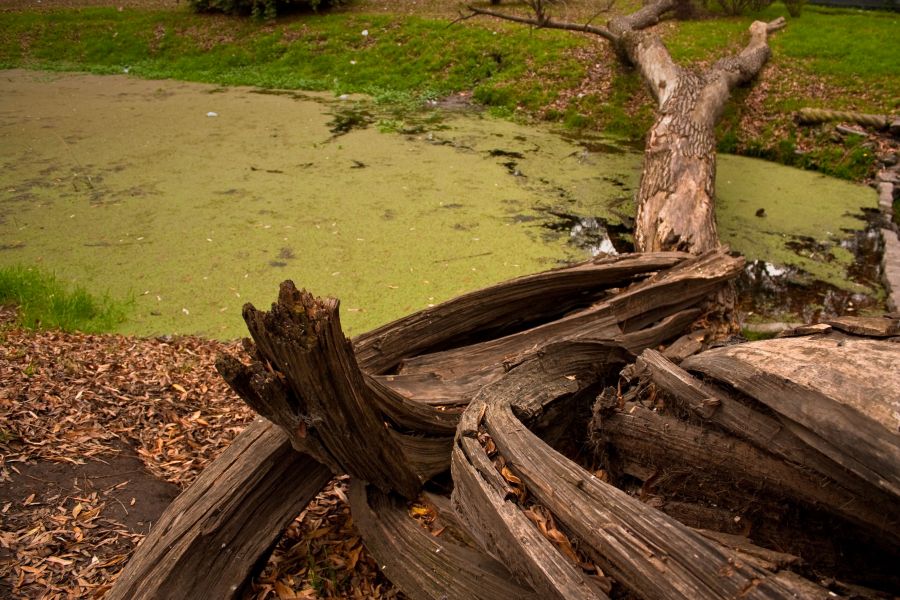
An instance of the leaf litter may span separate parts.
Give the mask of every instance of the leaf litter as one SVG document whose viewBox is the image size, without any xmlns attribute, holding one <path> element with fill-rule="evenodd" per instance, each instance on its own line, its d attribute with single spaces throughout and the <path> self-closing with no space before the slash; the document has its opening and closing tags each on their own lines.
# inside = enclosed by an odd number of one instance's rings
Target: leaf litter
<svg viewBox="0 0 900 600">
<path fill-rule="evenodd" d="M 36 465 L 48 465 L 59 470 L 105 467 L 115 471 L 123 454 L 136 454 L 142 468 L 156 478 L 186 488 L 256 415 L 235 396 L 213 366 L 219 352 L 240 353 L 240 344 L 185 337 L 136 338 L 123 336 L 24 330 L 14 325 L 15 312 L 0 307 L 0 485 L 12 490 L 0 505 L 0 596 L 14 598 L 102 598 L 145 535 L 119 519 L 140 499 L 120 495 L 127 481 L 103 487 L 76 485 L 75 491 L 61 491 L 39 481 L 36 493 L 18 493 L 18 482 Z M 251 583 L 243 596 L 254 600 L 304 598 L 403 598 L 381 574 L 354 528 L 346 495 L 346 476 L 334 479 L 287 528 L 262 572 Z M 110 473 L 121 480 L 129 474 Z"/>
</svg>

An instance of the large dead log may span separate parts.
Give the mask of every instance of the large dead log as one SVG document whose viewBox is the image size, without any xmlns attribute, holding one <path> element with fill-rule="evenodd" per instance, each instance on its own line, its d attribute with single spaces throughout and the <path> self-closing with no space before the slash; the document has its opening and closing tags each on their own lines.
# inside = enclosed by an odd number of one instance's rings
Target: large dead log
<svg viewBox="0 0 900 600">
<path fill-rule="evenodd" d="M 815 448 L 810 446 L 784 426 L 778 418 L 736 397 L 735 393 L 726 390 L 710 382 L 704 382 L 669 361 L 655 350 L 649 349 L 641 354 L 630 373 L 646 378 L 696 418 L 715 425 L 739 439 L 745 440 L 759 449 L 779 457 L 799 472 L 799 478 L 813 476 L 822 492 L 833 495 L 832 501 L 826 503 L 827 509 L 874 531 L 880 531 L 900 542 L 900 506 L 894 497 L 843 467 Z"/>
<path fill-rule="evenodd" d="M 231 598 L 239 595 L 261 556 L 267 555 L 278 535 L 315 496 L 332 476 L 331 470 L 306 455 L 295 452 L 280 429 L 267 421 L 258 418 L 168 507 L 119 576 L 106 598 L 112 600 L 210 598 Z"/>
<path fill-rule="evenodd" d="M 897 431 L 900 420 L 900 372 L 897 368 L 898 345 L 888 342 L 830 334 L 818 336 L 776 339 L 715 349 L 687 359 L 682 366 L 728 384 L 773 410 L 788 429 L 806 443 L 865 480 L 897 498 L 900 494 L 900 436 Z"/>
<path fill-rule="evenodd" d="M 269 424 L 255 423 L 247 428 L 164 513 L 157 528 L 138 548 L 110 592 L 112 598 L 178 598 L 191 596 L 236 597 L 248 576 L 270 550 L 281 531 L 326 482 L 330 469 L 294 450 L 287 435 Z M 481 340 L 494 334 L 562 316 L 565 312 L 587 306 L 605 295 L 607 289 L 622 286 L 687 259 L 686 254 L 662 253 L 601 259 L 516 279 L 455 299 L 401 319 L 353 340 L 360 369 L 378 375 L 394 367 L 412 353 L 433 351 Z M 433 419 L 426 432 L 448 436 L 431 440 L 423 438 L 394 439 L 404 453 L 418 457 L 417 470 L 425 475 L 447 467 L 449 447 L 458 415 L 447 418 L 412 402 L 397 406 L 378 398 L 382 386 L 369 381 L 379 407 L 396 409 L 389 416 L 397 425 L 421 426 Z M 271 379 L 269 367 L 247 373 L 235 366 L 235 361 L 226 359 L 220 364 L 236 388 L 249 394 L 254 376 Z M 264 413 L 274 415 L 276 407 L 259 404 Z M 404 400 L 401 394 L 392 394 L 392 400 Z M 252 517 L 254 527 L 246 527 Z"/>
<path fill-rule="evenodd" d="M 585 369 L 581 362 L 587 353 L 583 348 L 574 354 L 556 346 L 546 348 L 542 355 L 533 357 L 481 392 L 464 412 L 453 453 L 454 507 L 471 527 L 471 534 L 547 597 L 568 598 L 573 579 L 545 573 L 535 561 L 522 558 L 535 556 L 532 544 L 519 542 L 516 536 L 524 525 L 514 514 L 520 509 L 511 499 L 508 480 L 495 471 L 479 438 L 487 434 L 498 449 L 510 471 L 541 504 L 549 509 L 619 583 L 638 596 L 657 598 L 721 598 L 726 597 L 771 598 L 824 597 L 828 592 L 789 573 L 777 572 L 740 560 L 734 551 L 703 536 L 610 485 L 561 456 L 527 428 L 521 420 L 542 413 L 550 403 L 561 397 L 570 399 L 578 389 L 602 384 L 602 371 L 610 369 L 609 361 L 595 355 L 593 369 Z M 481 502 L 481 498 L 494 498 L 492 503 Z"/>
<path fill-rule="evenodd" d="M 248 404 L 284 429 L 297 450 L 307 452 L 337 472 L 347 472 L 386 491 L 395 490 L 409 498 L 415 497 L 422 482 L 449 467 L 449 448 L 461 410 L 482 387 L 500 378 L 508 369 L 545 344 L 568 339 L 606 339 L 635 352 L 679 335 L 700 312 L 694 307 L 739 272 L 742 261 L 721 252 L 711 252 L 681 262 L 573 314 L 497 338 L 404 360 L 398 374 L 375 376 L 363 372 L 340 328 L 337 301 L 314 298 L 310 293 L 297 291 L 291 282 L 283 282 L 279 298 L 270 311 L 264 313 L 248 305 L 243 312 L 256 345 L 250 348 L 253 361 L 248 365 L 234 359 L 222 358 L 218 370 Z M 515 304 L 522 300 L 513 293 L 535 295 L 531 277 L 527 286 L 506 287 Z M 628 263 L 657 265 L 656 261 L 608 261 L 608 268 L 620 275 Z M 608 286 L 617 283 L 606 273 L 607 268 L 594 268 Z M 472 305 L 458 304 L 456 313 L 475 314 Z M 480 303 L 484 296 L 472 293 L 466 303 Z M 635 265 L 626 272 L 627 282 L 636 277 Z M 401 335 L 409 335 L 414 326 L 403 328 Z M 491 332 L 503 330 L 491 324 Z"/>
</svg>

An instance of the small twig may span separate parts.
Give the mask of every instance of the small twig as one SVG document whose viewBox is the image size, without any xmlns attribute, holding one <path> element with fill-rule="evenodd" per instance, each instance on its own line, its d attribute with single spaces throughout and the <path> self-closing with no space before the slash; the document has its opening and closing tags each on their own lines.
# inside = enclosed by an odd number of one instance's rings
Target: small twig
<svg viewBox="0 0 900 600">
<path fill-rule="evenodd" d="M 493 254 L 492 250 L 487 252 L 463 256 L 460 256 L 443 259 L 434 260 L 433 263 L 441 263 L 472 258 L 485 256 Z"/>
</svg>

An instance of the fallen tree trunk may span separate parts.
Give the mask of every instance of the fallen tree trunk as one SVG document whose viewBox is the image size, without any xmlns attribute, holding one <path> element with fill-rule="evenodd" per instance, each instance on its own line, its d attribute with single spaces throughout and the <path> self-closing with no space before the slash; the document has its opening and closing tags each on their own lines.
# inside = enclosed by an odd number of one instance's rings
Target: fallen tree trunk
<svg viewBox="0 0 900 600">
<path fill-rule="evenodd" d="M 715 127 L 734 88 L 755 78 L 769 57 L 768 35 L 784 27 L 786 23 L 782 17 L 769 23 L 755 22 L 750 26 L 750 39 L 746 47 L 738 54 L 721 59 L 705 70 L 685 68 L 676 64 L 658 35 L 646 30 L 678 7 L 678 0 L 654 0 L 631 14 L 612 18 L 606 26 L 582 25 L 554 20 L 548 13 L 548 1 L 530 0 L 527 4 L 533 11 L 534 17 L 525 17 L 474 6 L 467 7 L 472 15 L 485 15 L 538 27 L 580 32 L 596 35 L 610 42 L 623 62 L 635 66 L 640 72 L 656 104 L 657 117 L 647 136 L 641 179 L 637 196 L 637 215 L 635 223 L 635 249 L 642 252 L 677 250 L 698 254 L 715 248 L 719 245 L 714 212 L 716 159 Z"/>
<path fill-rule="evenodd" d="M 159 524 L 138 548 L 109 593 L 111 598 L 158 597 L 182 597 L 176 590 L 214 590 L 217 598 L 237 597 L 246 579 L 270 550 L 285 526 L 324 485 L 332 469 L 294 449 L 289 436 L 265 421 L 249 426 L 164 513 Z M 424 474 L 445 470 L 449 462 L 449 450 L 458 417 L 408 400 L 401 394 L 387 391 L 367 374 L 386 373 L 414 351 L 427 352 L 457 346 L 557 318 L 572 310 L 582 309 L 609 294 L 606 290 L 631 283 L 683 262 L 689 256 L 678 253 L 660 253 L 600 259 L 513 280 L 454 299 L 362 335 L 354 340 L 355 354 L 377 406 L 389 413 L 396 423 L 420 427 L 434 435 L 445 435 L 434 444 L 412 436 L 396 440 L 405 456 L 414 455 L 420 460 L 418 471 Z M 252 398 L 254 385 L 274 391 L 269 367 L 248 371 L 231 359 L 224 358 L 219 367 L 236 388 Z M 275 418 L 279 405 L 257 402 L 258 409 Z M 291 432 L 300 426 L 294 414 L 282 411 Z M 253 536 L 242 531 L 251 517 L 256 521 Z M 391 403 L 381 400 L 384 393 L 391 395 Z M 224 543 L 234 551 L 221 552 Z M 197 568 L 212 563 L 216 568 Z"/>
</svg>

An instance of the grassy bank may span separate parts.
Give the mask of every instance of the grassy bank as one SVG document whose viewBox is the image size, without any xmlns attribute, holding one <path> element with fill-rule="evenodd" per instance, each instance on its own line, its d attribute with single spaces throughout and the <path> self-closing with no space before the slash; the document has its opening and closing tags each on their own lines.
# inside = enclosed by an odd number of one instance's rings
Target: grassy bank
<svg viewBox="0 0 900 600">
<path fill-rule="evenodd" d="M 85 8 L 37 12 L 6 12 L 0 22 L 0 67 L 132 74 L 148 78 L 168 78 L 224 84 L 369 94 L 384 102 L 406 107 L 455 92 L 471 92 L 474 99 L 503 115 L 531 116 L 639 139 L 652 120 L 652 109 L 637 74 L 619 65 L 601 40 L 565 32 L 532 30 L 489 20 L 471 20 L 451 25 L 447 19 L 394 14 L 361 14 L 353 11 L 324 15 L 299 15 L 268 22 L 211 15 L 195 15 L 184 9 L 152 10 L 101 8 Z M 805 105 L 881 113 L 900 110 L 900 64 L 896 59 L 898 14 L 809 7 L 771 40 L 775 56 L 760 85 L 738 94 L 720 126 L 721 150 L 756 155 L 854 180 L 871 174 L 875 156 L 863 139 L 834 140 L 828 131 L 798 128 L 790 118 L 793 111 Z M 708 62 L 742 47 L 749 22 L 787 14 L 779 3 L 756 15 L 666 23 L 659 27 L 675 58 L 683 63 Z"/>
<path fill-rule="evenodd" d="M 0 305 L 10 305 L 18 308 L 18 322 L 24 327 L 36 329 L 61 329 L 65 331 L 100 332 L 112 330 L 126 318 L 129 303 L 116 301 L 107 296 L 100 296 L 92 293 L 80 286 L 69 286 L 51 274 L 35 269 L 18 266 L 0 268 Z"/>
<path fill-rule="evenodd" d="M 532 30 L 490 20 L 472 20 L 453 24 L 447 19 L 394 14 L 361 14 L 353 11 L 324 15 L 298 15 L 271 22 L 189 13 L 186 9 L 160 10 L 85 8 L 36 12 L 6 12 L 0 22 L 0 67 L 132 74 L 148 78 L 169 78 L 225 84 L 370 94 L 382 101 L 407 108 L 454 92 L 471 92 L 473 98 L 500 114 L 532 116 L 639 139 L 651 121 L 653 112 L 637 74 L 617 64 L 604 41 L 559 31 Z M 900 26 L 898 14 L 809 8 L 772 39 L 774 58 L 761 84 L 739 94 L 721 125 L 721 150 L 765 157 L 851 179 L 861 179 L 872 172 L 874 157 L 860 139 L 837 140 L 822 131 L 799 129 L 791 120 L 791 112 L 804 105 L 883 113 L 896 112 L 900 106 L 900 71 L 895 34 Z M 665 23 L 659 27 L 676 59 L 684 63 L 710 60 L 741 47 L 750 21 L 786 15 L 781 3 L 752 16 Z"/>
</svg>

